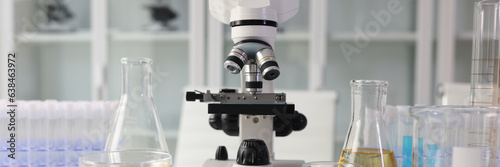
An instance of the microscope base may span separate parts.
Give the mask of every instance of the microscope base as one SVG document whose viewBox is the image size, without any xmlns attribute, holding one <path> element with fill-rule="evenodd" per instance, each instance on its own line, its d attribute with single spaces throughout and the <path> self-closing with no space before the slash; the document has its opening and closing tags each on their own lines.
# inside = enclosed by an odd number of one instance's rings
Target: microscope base
<svg viewBox="0 0 500 167">
<path fill-rule="evenodd" d="M 302 160 L 272 160 L 270 166 L 269 165 L 263 166 L 251 166 L 253 167 L 300 167 L 306 162 Z M 235 164 L 235 160 L 234 159 L 224 160 L 226 161 L 212 159 L 208 159 L 203 165 L 203 167 L 241 167 L 239 166 L 232 166 Z"/>
</svg>

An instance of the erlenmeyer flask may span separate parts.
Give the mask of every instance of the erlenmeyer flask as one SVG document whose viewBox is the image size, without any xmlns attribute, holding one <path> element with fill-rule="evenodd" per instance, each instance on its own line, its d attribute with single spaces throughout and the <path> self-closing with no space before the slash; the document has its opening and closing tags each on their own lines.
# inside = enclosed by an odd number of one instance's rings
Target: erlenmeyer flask
<svg viewBox="0 0 500 167">
<path fill-rule="evenodd" d="M 362 166 L 373 167 L 397 167 L 395 157 L 393 152 L 391 149 L 383 119 L 383 111 L 385 110 L 388 81 L 360 80 L 353 80 L 351 83 L 351 92 L 352 118 L 345 142 L 342 154 L 340 158 L 340 162 L 357 164 Z"/>
<path fill-rule="evenodd" d="M 154 104 L 152 93 L 152 86 L 151 82 L 152 78 L 152 72 L 151 68 L 152 60 L 148 58 L 121 58 L 122 68 L 122 75 L 123 79 L 122 84 L 122 94 L 111 131 L 106 142 L 105 151 L 152 151 L 169 153 L 168 148 L 158 116 L 157 110 Z"/>
</svg>

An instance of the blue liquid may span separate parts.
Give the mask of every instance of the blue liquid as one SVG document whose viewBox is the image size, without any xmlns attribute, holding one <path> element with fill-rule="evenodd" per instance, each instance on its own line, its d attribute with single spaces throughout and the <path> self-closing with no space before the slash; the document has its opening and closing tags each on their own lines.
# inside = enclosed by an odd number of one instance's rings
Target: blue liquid
<svg viewBox="0 0 500 167">
<path fill-rule="evenodd" d="M 33 165 L 39 167 L 49 166 L 48 157 L 48 150 L 37 150 L 32 152 L 32 157 L 31 155 L 32 163 Z"/>
<path fill-rule="evenodd" d="M 425 156 L 429 157 L 427 159 L 427 166 L 430 167 L 434 167 L 435 163 L 436 165 L 437 152 L 438 146 L 436 145 L 427 145 L 427 154 L 429 154 Z"/>
<path fill-rule="evenodd" d="M 403 136 L 403 148 L 402 152 L 403 162 L 402 167 L 411 167 L 412 165 L 412 136 Z"/>
<path fill-rule="evenodd" d="M 423 138 L 418 138 L 418 151 L 417 149 L 418 153 L 418 167 L 422 167 L 424 166 L 423 163 Z"/>
<path fill-rule="evenodd" d="M 10 157 L 9 159 L 8 154 L 11 153 L 6 150 L 0 150 L 0 167 L 9 167 L 10 165 Z"/>
<path fill-rule="evenodd" d="M 49 152 L 49 165 L 52 166 L 67 166 L 67 158 L 66 154 L 67 154 L 66 150 L 53 150 Z"/>
<path fill-rule="evenodd" d="M 11 159 L 11 165 L 14 166 L 20 166 L 24 167 L 24 166 L 28 167 L 30 164 L 30 160 L 31 160 L 29 156 L 29 150 L 16 150 L 15 159 Z"/>
</svg>

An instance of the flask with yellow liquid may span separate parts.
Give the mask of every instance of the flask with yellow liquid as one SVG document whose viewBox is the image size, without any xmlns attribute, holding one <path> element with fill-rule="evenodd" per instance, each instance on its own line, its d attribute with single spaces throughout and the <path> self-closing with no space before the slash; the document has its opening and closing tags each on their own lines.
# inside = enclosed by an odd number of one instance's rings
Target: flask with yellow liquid
<svg viewBox="0 0 500 167">
<path fill-rule="evenodd" d="M 340 161 L 344 163 L 351 163 L 369 167 L 397 167 L 396 161 L 394 153 L 391 149 L 383 119 L 383 113 L 385 109 L 388 83 L 387 81 L 367 80 L 351 80 L 351 87 L 352 119 L 348 131 Z"/>
</svg>

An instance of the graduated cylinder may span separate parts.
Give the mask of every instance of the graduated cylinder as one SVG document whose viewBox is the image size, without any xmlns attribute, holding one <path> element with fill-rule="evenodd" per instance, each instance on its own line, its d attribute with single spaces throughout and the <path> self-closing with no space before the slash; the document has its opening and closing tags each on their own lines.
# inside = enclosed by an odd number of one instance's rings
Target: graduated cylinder
<svg viewBox="0 0 500 167">
<path fill-rule="evenodd" d="M 500 104 L 499 88 L 500 86 L 500 62 L 499 45 L 500 33 L 499 16 L 500 12 L 499 5 L 499 0 L 483 0 L 475 3 L 475 21 L 474 30 L 473 53 L 472 63 L 471 84 L 471 101 L 472 105 L 494 105 L 496 106 Z"/>
</svg>

